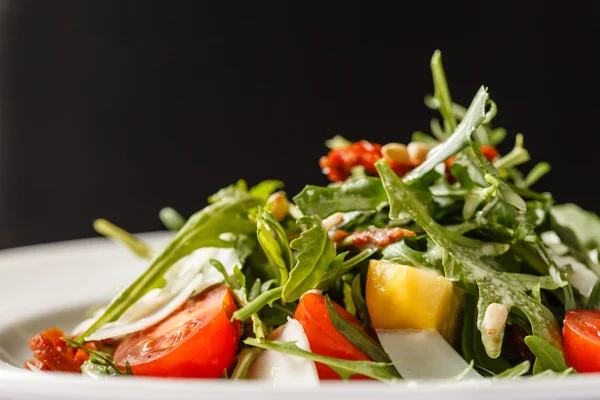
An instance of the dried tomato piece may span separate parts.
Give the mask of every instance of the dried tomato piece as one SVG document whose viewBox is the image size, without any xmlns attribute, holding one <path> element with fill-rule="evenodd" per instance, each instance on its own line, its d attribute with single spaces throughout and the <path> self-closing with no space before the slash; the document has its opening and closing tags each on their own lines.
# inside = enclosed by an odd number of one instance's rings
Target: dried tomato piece
<svg viewBox="0 0 600 400">
<path fill-rule="evenodd" d="M 416 236 L 416 232 L 396 227 L 391 228 L 381 228 L 356 232 L 352 233 L 353 241 L 353 246 L 360 250 L 368 248 L 383 248 L 407 236 Z"/>
<path fill-rule="evenodd" d="M 53 328 L 31 337 L 29 343 L 29 347 L 33 352 L 33 356 L 49 370 L 63 372 L 81 372 L 81 366 L 87 357 L 80 356 L 76 361 L 75 357 L 76 351 L 68 346 L 61 338 L 65 336 L 63 331 Z"/>
</svg>

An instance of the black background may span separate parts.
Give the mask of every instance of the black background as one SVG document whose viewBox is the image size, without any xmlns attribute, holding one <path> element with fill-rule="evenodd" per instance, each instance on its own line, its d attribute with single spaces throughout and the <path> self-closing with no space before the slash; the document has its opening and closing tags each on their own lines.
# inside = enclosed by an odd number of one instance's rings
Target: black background
<svg viewBox="0 0 600 400">
<path fill-rule="evenodd" d="M 509 136 L 501 150 L 509 151 L 516 133 L 523 132 L 534 162 L 548 160 L 554 170 L 537 185 L 538 190 L 551 190 L 559 202 L 573 201 L 598 213 L 600 207 L 593 193 L 597 184 L 598 151 L 593 142 L 598 135 L 598 19 L 600 2 L 509 1 L 505 2 L 301 2 L 37 1 L 3 1 L 0 31 L 0 247 L 92 236 L 91 220 L 102 216 L 136 232 L 162 228 L 156 214 L 161 207 L 171 205 L 187 215 L 205 205 L 206 196 L 243 176 L 251 184 L 268 177 L 284 180 L 291 195 L 308 183 L 325 184 L 317 159 L 327 151 L 322 142 L 335 134 L 379 142 L 407 142 L 414 130 L 428 130 L 429 120 L 434 114 L 423 105 L 423 97 L 433 90 L 428 63 L 434 50 L 440 48 L 454 100 L 467 106 L 479 86 L 485 84 L 500 108 L 495 124 L 508 128 Z"/>
</svg>

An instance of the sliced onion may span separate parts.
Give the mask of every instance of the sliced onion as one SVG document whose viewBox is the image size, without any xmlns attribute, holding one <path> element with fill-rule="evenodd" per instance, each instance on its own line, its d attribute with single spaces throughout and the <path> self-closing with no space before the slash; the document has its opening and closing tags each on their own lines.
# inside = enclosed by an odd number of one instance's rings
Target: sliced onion
<svg viewBox="0 0 600 400">
<path fill-rule="evenodd" d="M 206 288 L 223 281 L 223 276 L 211 265 L 209 260 L 213 258 L 218 260 L 224 265 L 227 272 L 231 275 L 235 266 L 242 266 L 234 248 L 202 248 L 197 250 L 177 263 L 165 274 L 166 287 L 154 289 L 147 293 L 129 308 L 118 320 L 106 324 L 85 339 L 89 341 L 101 340 L 119 337 L 145 329 L 161 321 L 182 305 L 193 294 L 202 292 Z M 105 309 L 97 311 L 94 316 L 78 325 L 71 334 L 75 335 L 81 334 L 101 316 Z"/>
<path fill-rule="evenodd" d="M 311 386 L 319 386 L 319 380 L 315 364 L 313 361 L 291 355 L 270 350 L 266 350 L 255 360 L 249 370 L 249 377 L 252 379 L 260 379 L 270 382 L 274 386 L 288 386 L 292 385 Z M 274 340 L 296 342 L 296 345 L 303 350 L 310 351 L 310 346 L 306 335 L 301 324 L 296 320 L 288 317 L 288 321 L 283 327 L 279 334 L 268 338 Z"/>
<path fill-rule="evenodd" d="M 396 362 L 395 367 L 405 380 L 428 380 L 451 379 L 462 373 L 469 365 L 455 349 L 434 329 L 418 330 L 408 329 L 404 330 L 376 330 L 377 334 L 383 348 L 390 358 L 392 362 Z M 483 377 L 472 368 L 463 379 L 483 379 Z"/>
</svg>

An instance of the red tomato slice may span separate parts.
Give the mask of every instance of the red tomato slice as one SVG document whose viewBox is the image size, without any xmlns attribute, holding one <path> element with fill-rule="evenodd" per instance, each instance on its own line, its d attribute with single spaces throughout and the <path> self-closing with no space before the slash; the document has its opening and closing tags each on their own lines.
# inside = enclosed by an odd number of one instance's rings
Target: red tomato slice
<svg viewBox="0 0 600 400">
<path fill-rule="evenodd" d="M 566 356 L 567 363 L 578 372 L 600 372 L 600 311 L 590 310 L 574 310 L 566 313 L 563 330 L 563 340 Z"/>
<path fill-rule="evenodd" d="M 217 378 L 222 376 L 224 369 L 229 368 L 235 359 L 240 333 L 240 321 L 230 322 L 231 315 L 237 308 L 231 293 L 226 286 L 220 285 L 206 290 L 188 301 L 178 310 L 159 323 L 127 338 L 119 345 L 115 352 L 115 362 L 120 367 L 124 367 L 128 361 L 134 375 L 161 377 Z"/>
<path fill-rule="evenodd" d="M 356 347 L 342 334 L 336 329 L 330 319 L 328 314 L 324 296 L 316 293 L 307 293 L 302 298 L 294 314 L 294 318 L 302 325 L 313 353 L 331 357 L 349 360 L 354 360 L 373 361 L 367 355 Z M 316 362 L 317 371 L 320 379 L 326 380 L 341 379 L 339 375 L 331 368 L 321 363 Z M 340 306 L 334 303 L 335 308 L 343 318 L 357 326 L 361 326 L 359 322 L 353 316 Z M 362 375 L 353 375 L 350 379 L 371 379 Z"/>
</svg>

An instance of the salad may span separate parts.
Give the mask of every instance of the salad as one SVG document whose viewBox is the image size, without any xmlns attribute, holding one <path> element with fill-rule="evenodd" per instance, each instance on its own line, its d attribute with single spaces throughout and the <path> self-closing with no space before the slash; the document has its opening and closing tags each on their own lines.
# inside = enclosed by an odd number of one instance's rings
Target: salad
<svg viewBox="0 0 600 400">
<path fill-rule="evenodd" d="M 361 379 L 395 382 L 410 380 L 506 379 L 529 375 L 561 375 L 600 371 L 600 266 L 597 249 L 600 244 L 600 218 L 572 204 L 555 204 L 551 194 L 536 192 L 532 187 L 551 167 L 542 161 L 523 174 L 518 168 L 530 160 L 522 135 L 517 133 L 513 150 L 503 155 L 496 148 L 507 136 L 506 130 L 491 124 L 498 110 L 484 86 L 478 90 L 468 108 L 452 102 L 439 51 L 430 59 L 435 93 L 424 100 L 427 107 L 439 111 L 441 118 L 430 121 L 430 133 L 415 132 L 410 143 L 375 144 L 364 140 L 353 143 L 338 135 L 325 143 L 330 148 L 318 163 L 331 182 L 326 186 L 309 185 L 289 199 L 281 181 L 267 180 L 250 187 L 243 179 L 209 196 L 207 206 L 186 219 L 172 208 L 162 209 L 158 215 L 172 236 L 163 248 L 151 248 L 138 238 L 104 219 L 94 222 L 96 231 L 129 247 L 137 256 L 148 259 L 148 267 L 137 279 L 67 333 L 55 327 L 31 337 L 32 359 L 24 366 L 31 370 L 79 373 L 91 377 L 131 375 L 170 378 L 256 379 L 281 384 L 318 385 L 322 380 Z"/>
</svg>

